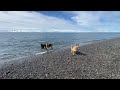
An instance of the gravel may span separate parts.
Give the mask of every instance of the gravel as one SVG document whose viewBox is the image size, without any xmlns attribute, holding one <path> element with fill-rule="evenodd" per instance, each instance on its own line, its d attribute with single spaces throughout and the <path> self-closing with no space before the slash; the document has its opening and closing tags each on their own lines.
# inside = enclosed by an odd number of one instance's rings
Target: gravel
<svg viewBox="0 0 120 90">
<path fill-rule="evenodd" d="M 29 57 L 28 57 L 18 60 L 12 62 L 8 62 L 3 65 L 2 66 L 0 69 L 0 79 L 120 79 L 120 39 L 118 38 L 116 39 L 112 39 L 99 42 L 82 46 L 81 47 L 79 50 L 78 54 L 74 56 L 72 56 L 70 52 L 70 48 L 58 50 L 56 51 L 46 53 L 42 55 L 37 55 Z"/>
</svg>

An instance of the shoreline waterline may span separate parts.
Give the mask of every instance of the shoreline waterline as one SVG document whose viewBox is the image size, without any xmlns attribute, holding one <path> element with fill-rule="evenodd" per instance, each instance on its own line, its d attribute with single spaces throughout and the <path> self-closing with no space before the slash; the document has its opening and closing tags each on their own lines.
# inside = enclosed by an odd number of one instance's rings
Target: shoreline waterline
<svg viewBox="0 0 120 90">
<path fill-rule="evenodd" d="M 46 54 L 50 52 L 58 52 L 62 50 L 65 50 L 70 49 L 71 45 L 67 46 L 66 46 L 59 48 L 51 50 L 47 50 L 46 52 L 46 50 L 41 52 L 36 53 L 32 55 L 24 56 L 11 59 L 6 60 L 4 61 L 0 61 L 0 64 L 3 65 L 5 64 L 3 63 L 8 63 L 16 61 L 17 62 L 18 61 L 19 63 L 20 59 L 22 61 L 24 61 L 25 58 L 33 57 L 38 56 L 42 56 L 40 55 Z M 86 42 L 81 43 L 77 43 L 80 44 L 81 47 L 88 45 L 99 43 L 105 41 L 114 40 L 115 39 L 119 39 L 119 37 L 117 38 L 106 39 L 98 40 L 94 40 Z M 73 45 L 75 45 L 74 43 Z M 94 41 L 95 41 L 95 42 L 94 43 Z M 24 60 L 22 60 L 22 59 L 23 59 Z"/>
<path fill-rule="evenodd" d="M 27 33 L 22 32 L 20 33 L 21 32 L 15 33 L 11 33 L 7 32 L 9 33 L 0 33 L 0 61 L 6 61 L 19 58 L 37 54 L 43 53 L 45 52 L 41 50 L 40 45 L 42 43 L 46 43 L 44 42 L 50 43 L 54 42 L 54 49 L 58 49 L 63 48 L 67 46 L 71 46 L 73 44 L 80 43 L 80 45 L 91 44 L 89 43 L 99 42 L 99 40 L 108 39 L 118 37 L 120 37 L 120 33 L 73 33 L 75 32 L 71 33 L 32 33 L 34 32 L 29 33 L 25 32 Z"/>
</svg>

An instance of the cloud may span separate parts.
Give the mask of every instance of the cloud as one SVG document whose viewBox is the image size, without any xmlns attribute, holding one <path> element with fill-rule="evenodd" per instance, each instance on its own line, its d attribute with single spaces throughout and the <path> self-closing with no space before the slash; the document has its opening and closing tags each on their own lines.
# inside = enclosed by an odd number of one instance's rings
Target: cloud
<svg viewBox="0 0 120 90">
<path fill-rule="evenodd" d="M 68 15 L 70 19 L 69 20 L 61 18 L 56 16 L 56 17 L 51 15 L 51 16 L 43 14 L 39 12 L 31 11 L 0 11 L 0 32 L 4 31 L 5 32 L 15 31 L 30 32 L 116 32 L 120 31 L 119 25 L 120 21 L 120 12 L 118 11 L 64 11 L 62 12 L 67 13 L 63 15 Z"/>
<path fill-rule="evenodd" d="M 14 30 L 19 31 L 27 31 L 25 32 L 30 31 L 41 32 L 45 31 L 43 32 L 51 31 L 57 29 L 55 30 L 60 30 L 64 32 L 64 30 L 67 31 L 74 30 L 78 30 L 78 27 L 77 26 L 70 23 L 70 21 L 65 20 L 50 16 L 45 15 L 37 12 L 21 11 L 11 11 L 5 12 L 7 11 L 1 11 L 0 14 L 0 28 L 1 32 L 4 28 L 5 31 L 13 31 L 11 30 L 16 31 Z"/>
<path fill-rule="evenodd" d="M 74 19 L 72 20 L 77 23 L 77 25 L 89 28 L 91 28 L 91 31 L 96 32 L 120 32 L 119 24 L 120 22 L 120 11 L 71 11 L 67 12 L 73 14 L 74 15 L 70 18 Z"/>
<path fill-rule="evenodd" d="M 93 15 L 93 13 L 88 12 L 84 12 L 83 11 L 79 12 L 74 12 L 76 15 L 72 17 L 73 20 L 77 22 L 77 24 L 85 26 L 89 26 L 97 24 L 99 24 L 99 18 L 101 18 L 97 15 Z"/>
</svg>

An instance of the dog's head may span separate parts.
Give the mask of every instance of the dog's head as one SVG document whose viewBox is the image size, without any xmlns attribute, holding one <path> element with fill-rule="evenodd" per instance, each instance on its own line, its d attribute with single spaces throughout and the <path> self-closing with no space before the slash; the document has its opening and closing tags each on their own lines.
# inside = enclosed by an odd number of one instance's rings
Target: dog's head
<svg viewBox="0 0 120 90">
<path fill-rule="evenodd" d="M 75 45 L 77 46 L 75 47 L 80 48 L 80 45 L 78 44 Z"/>
</svg>

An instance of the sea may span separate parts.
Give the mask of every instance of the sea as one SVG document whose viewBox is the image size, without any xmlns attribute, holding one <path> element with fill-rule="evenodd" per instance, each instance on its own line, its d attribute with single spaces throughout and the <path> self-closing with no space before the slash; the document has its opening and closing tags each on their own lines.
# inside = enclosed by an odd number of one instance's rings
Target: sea
<svg viewBox="0 0 120 90">
<path fill-rule="evenodd" d="M 93 32 L 85 33 L 69 33 L 49 32 L 44 33 L 40 32 L 0 32 L 0 62 L 8 61 L 13 60 L 20 58 L 28 57 L 32 55 L 45 54 L 46 52 L 51 51 L 57 50 L 63 48 L 67 48 L 71 46 L 72 45 L 77 44 L 84 45 L 97 42 L 100 41 L 114 38 L 118 38 L 120 37 L 120 33 L 102 33 L 104 32 L 96 33 L 91 33 Z M 49 49 L 50 50 L 42 50 L 40 46 L 41 43 L 52 43 L 53 45 L 53 50 Z"/>
</svg>

